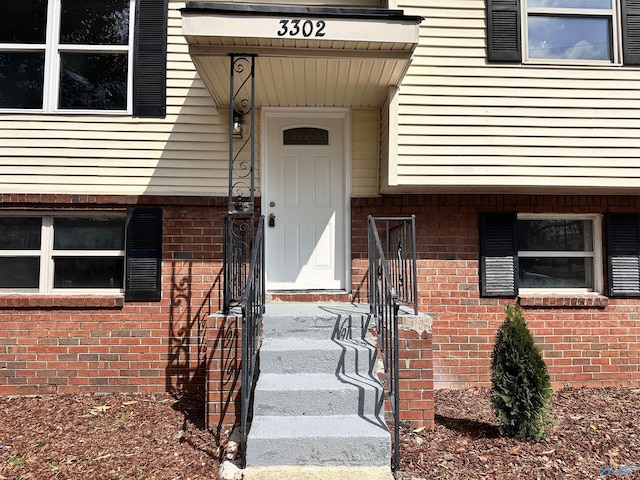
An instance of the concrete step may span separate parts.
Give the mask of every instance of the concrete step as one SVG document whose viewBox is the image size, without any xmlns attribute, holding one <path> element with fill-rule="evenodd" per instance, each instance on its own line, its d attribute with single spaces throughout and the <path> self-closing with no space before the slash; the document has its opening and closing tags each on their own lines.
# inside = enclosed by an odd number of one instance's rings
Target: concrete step
<svg viewBox="0 0 640 480">
<path fill-rule="evenodd" d="M 257 467 L 253 466 L 242 471 L 242 479 L 245 480 L 394 480 L 394 477 L 389 466 L 377 467 L 363 467 L 327 466 L 279 466 Z"/>
<path fill-rule="evenodd" d="M 364 338 L 368 336 L 369 321 L 367 317 L 350 317 L 339 318 L 329 317 L 330 318 L 300 317 L 293 318 L 285 317 L 270 317 L 265 319 L 263 323 L 263 334 L 268 337 L 275 338 L 284 338 L 288 337 L 295 338 L 334 339 L 353 339 Z"/>
<path fill-rule="evenodd" d="M 351 466 L 389 466 L 391 440 L 385 424 L 375 417 L 369 418 L 356 415 L 334 415 L 332 416 L 254 416 L 247 448 L 247 464 L 252 466 L 305 465 L 330 466 L 334 465 Z"/>
<path fill-rule="evenodd" d="M 331 305 L 299 304 L 269 304 L 263 319 L 263 334 L 268 337 L 323 338 L 329 339 L 364 338 L 370 326 L 369 310 L 367 305 L 335 304 Z"/>
<path fill-rule="evenodd" d="M 260 374 L 335 373 L 369 375 L 374 371 L 376 358 L 376 350 L 374 345 L 365 340 L 350 339 L 344 340 L 284 338 L 278 338 L 264 337 L 260 351 Z"/>
<path fill-rule="evenodd" d="M 379 382 L 374 378 L 360 375 L 330 374 L 261 374 L 255 387 L 254 415 L 276 415 L 293 416 L 326 415 L 344 415 L 355 414 L 371 416 L 382 416 L 383 400 L 383 391 Z"/>
</svg>

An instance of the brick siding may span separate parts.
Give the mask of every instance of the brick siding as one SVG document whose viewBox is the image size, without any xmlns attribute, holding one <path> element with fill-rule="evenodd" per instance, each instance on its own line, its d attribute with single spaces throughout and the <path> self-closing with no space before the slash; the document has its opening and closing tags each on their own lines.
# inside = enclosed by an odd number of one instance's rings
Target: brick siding
<svg viewBox="0 0 640 480">
<path fill-rule="evenodd" d="M 495 332 L 504 319 L 504 305 L 517 299 L 499 298 L 481 298 L 479 292 L 479 212 L 511 211 L 537 213 L 579 213 L 640 212 L 640 196 L 611 196 L 461 195 L 410 195 L 352 199 L 352 262 L 354 298 L 365 303 L 367 296 L 366 259 L 367 255 L 366 238 L 367 216 L 416 215 L 417 231 L 419 299 L 420 311 L 433 316 L 433 375 L 436 388 L 461 388 L 473 386 L 487 386 L 490 379 L 489 367 Z M 610 299 L 603 296 L 574 296 L 539 296 L 518 299 L 525 309 L 525 317 L 548 366 L 553 386 L 595 386 L 618 385 L 637 386 L 640 379 L 640 299 Z"/>
<path fill-rule="evenodd" d="M 226 199 L 207 198 L 58 195 L 13 195 L 1 194 L 1 210 L 79 211 L 104 210 L 123 212 L 132 206 L 158 206 L 163 208 L 163 239 L 162 300 L 158 302 L 124 302 L 123 296 L 101 296 L 13 295 L 0 296 L 0 394 L 41 394 L 71 392 L 142 392 L 204 390 L 207 362 L 217 345 L 207 340 L 218 336 L 217 326 L 210 323 L 207 317 L 221 308 L 222 216 L 226 210 Z M 208 375 L 213 378 L 222 374 L 215 371 Z"/>
</svg>

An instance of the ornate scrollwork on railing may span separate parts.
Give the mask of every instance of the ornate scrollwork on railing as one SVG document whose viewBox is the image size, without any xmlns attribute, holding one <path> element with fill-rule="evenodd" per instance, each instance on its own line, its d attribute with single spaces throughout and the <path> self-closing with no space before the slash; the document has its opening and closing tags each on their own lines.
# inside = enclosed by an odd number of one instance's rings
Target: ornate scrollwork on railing
<svg viewBox="0 0 640 480">
<path fill-rule="evenodd" d="M 254 182 L 255 148 L 254 133 L 255 115 L 254 92 L 255 68 L 255 55 L 239 55 L 231 54 L 230 59 L 229 135 L 229 191 L 228 208 L 230 214 L 253 214 L 254 204 Z"/>
</svg>

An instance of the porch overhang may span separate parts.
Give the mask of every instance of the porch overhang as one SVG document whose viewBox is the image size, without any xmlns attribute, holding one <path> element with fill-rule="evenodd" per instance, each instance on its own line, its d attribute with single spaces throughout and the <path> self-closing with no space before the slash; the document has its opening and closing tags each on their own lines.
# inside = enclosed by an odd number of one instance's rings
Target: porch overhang
<svg viewBox="0 0 640 480">
<path fill-rule="evenodd" d="M 197 70 L 218 106 L 229 106 L 230 54 L 256 55 L 255 106 L 301 106 L 377 107 L 384 103 L 389 85 L 399 85 L 410 64 L 419 39 L 419 27 L 422 17 L 405 15 L 401 10 L 318 7 L 297 7 L 278 5 L 261 5 L 241 3 L 188 2 L 182 11 L 182 29 L 189 46 L 189 51 Z"/>
</svg>

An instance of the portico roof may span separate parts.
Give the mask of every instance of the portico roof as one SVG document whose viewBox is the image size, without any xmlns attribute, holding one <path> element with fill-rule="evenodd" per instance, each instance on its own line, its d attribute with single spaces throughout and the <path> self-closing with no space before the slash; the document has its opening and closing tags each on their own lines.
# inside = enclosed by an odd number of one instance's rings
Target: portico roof
<svg viewBox="0 0 640 480">
<path fill-rule="evenodd" d="M 255 104 L 263 106 L 381 106 L 386 96 L 388 86 L 399 84 L 409 66 L 419 38 L 419 27 L 422 17 L 406 15 L 400 10 L 323 7 L 300 7 L 242 3 L 188 2 L 182 11 L 182 29 L 196 68 L 219 106 L 229 105 L 230 54 L 256 55 Z"/>
</svg>

